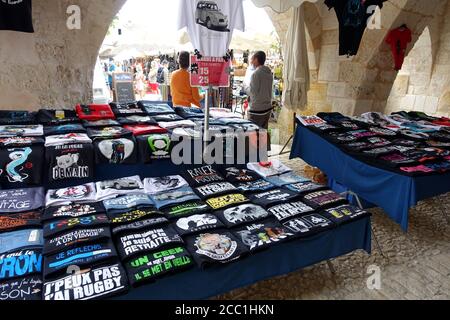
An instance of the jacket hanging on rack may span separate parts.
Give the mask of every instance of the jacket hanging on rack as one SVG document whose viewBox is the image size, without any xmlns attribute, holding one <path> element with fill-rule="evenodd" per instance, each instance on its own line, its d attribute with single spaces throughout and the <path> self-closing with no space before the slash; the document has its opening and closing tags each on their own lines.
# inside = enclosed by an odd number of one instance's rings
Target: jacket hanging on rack
<svg viewBox="0 0 450 320">
<path fill-rule="evenodd" d="M 22 32 L 33 33 L 34 31 L 32 20 L 32 4 L 31 0 L 2 0 L 0 3 L 0 30 L 8 30 Z"/>
</svg>

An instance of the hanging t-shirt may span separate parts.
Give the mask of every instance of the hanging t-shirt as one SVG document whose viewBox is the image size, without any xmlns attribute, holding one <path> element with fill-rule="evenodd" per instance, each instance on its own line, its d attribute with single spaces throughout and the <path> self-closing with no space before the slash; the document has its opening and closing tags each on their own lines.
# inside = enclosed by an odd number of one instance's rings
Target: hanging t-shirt
<svg viewBox="0 0 450 320">
<path fill-rule="evenodd" d="M 135 164 L 137 161 L 137 146 L 136 139 L 133 137 L 129 138 L 125 138 L 108 140 L 97 141 L 94 143 L 95 149 L 95 158 L 97 164 Z"/>
<path fill-rule="evenodd" d="M 24 249 L 9 253 L 0 254 L 0 281 L 23 277 L 29 277 L 27 276 L 38 274 L 42 272 L 43 258 L 42 253 L 42 249 Z"/>
<path fill-rule="evenodd" d="M 233 30 L 237 29 L 241 31 L 245 31 L 245 20 L 243 6 L 243 0 L 226 0 L 204 1 L 182 0 L 180 2 L 178 28 L 181 29 L 187 27 L 188 33 L 194 48 L 199 50 L 202 55 L 214 57 L 222 57 L 226 55 L 232 38 Z"/>
<path fill-rule="evenodd" d="M 158 177 L 152 178 L 148 178 L 144 179 L 144 189 L 147 194 L 155 194 L 170 190 L 176 189 L 188 185 L 188 184 L 184 178 L 178 175 L 172 176 Z"/>
<path fill-rule="evenodd" d="M 42 221 L 46 221 L 62 219 L 67 218 L 76 218 L 89 215 L 104 213 L 106 212 L 105 208 L 101 202 L 97 202 L 93 203 L 77 203 L 59 206 L 49 207 L 45 209 L 42 219 Z"/>
<path fill-rule="evenodd" d="M 383 3 L 387 0 L 325 0 L 325 3 L 330 9 L 334 7 L 339 24 L 339 42 L 340 46 L 339 51 L 339 55 L 357 55 L 361 41 L 369 19 L 375 11 L 370 8 L 372 6 L 378 6 L 382 9 Z"/>
<path fill-rule="evenodd" d="M 207 213 L 209 214 L 205 214 L 193 215 L 179 219 L 174 223 L 174 227 L 181 236 L 185 236 L 198 233 L 216 229 L 223 228 L 224 225 L 215 215 Z"/>
<path fill-rule="evenodd" d="M 267 218 L 270 214 L 265 209 L 260 206 L 252 204 L 245 204 L 219 211 L 215 213 L 228 228 L 230 228 L 244 224 L 261 220 Z"/>
<path fill-rule="evenodd" d="M 21 213 L 9 214 L 0 214 L 0 233 L 11 231 L 16 231 L 21 229 L 40 228 L 41 226 L 41 216 L 40 212 L 36 211 Z"/>
<path fill-rule="evenodd" d="M 0 212 L 5 214 L 8 213 L 12 213 L 27 212 L 39 209 L 45 206 L 45 192 L 44 188 L 25 188 L 27 189 L 3 190 L 0 191 Z"/>
<path fill-rule="evenodd" d="M 112 180 L 98 182 L 96 183 L 97 197 L 97 201 L 98 201 L 110 198 L 114 198 L 120 195 L 127 195 L 135 194 L 144 193 L 144 186 L 139 176 L 133 176 Z"/>
<path fill-rule="evenodd" d="M 38 301 L 42 299 L 42 286 L 43 282 L 40 276 L 30 276 L 22 278 L 9 280 L 0 282 L 0 301 Z"/>
<path fill-rule="evenodd" d="M 32 145 L 21 148 L 16 148 L 0 149 L 0 173 L 1 177 L 0 179 L 4 188 L 16 188 L 29 185 L 38 185 L 42 184 L 43 174 L 42 175 L 44 160 L 43 158 L 44 154 L 44 149 L 43 145 Z"/>
<path fill-rule="evenodd" d="M 53 206 L 57 206 L 74 203 L 88 203 L 96 201 L 96 188 L 94 183 L 87 184 L 76 186 L 58 189 L 54 189 L 48 190 L 45 198 L 47 207 Z"/>
<path fill-rule="evenodd" d="M 0 1 L 0 30 L 8 30 L 22 32 L 32 33 L 34 32 L 32 20 L 32 4 L 31 0 L 17 0 L 13 1 L 10 0 L 6 1 Z"/>
<path fill-rule="evenodd" d="M 386 43 L 390 45 L 394 60 L 395 64 L 395 70 L 401 70 L 404 60 L 408 44 L 412 41 L 412 37 L 411 30 L 406 27 L 401 27 L 390 31 L 386 39 Z"/>
</svg>

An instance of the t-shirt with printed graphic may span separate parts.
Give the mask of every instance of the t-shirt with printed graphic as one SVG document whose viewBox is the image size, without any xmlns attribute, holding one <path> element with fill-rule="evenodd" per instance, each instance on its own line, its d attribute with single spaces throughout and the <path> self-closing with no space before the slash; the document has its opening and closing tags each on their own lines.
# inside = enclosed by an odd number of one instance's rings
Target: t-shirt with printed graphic
<svg viewBox="0 0 450 320">
<path fill-rule="evenodd" d="M 205 200 L 212 197 L 216 197 L 225 194 L 229 193 L 238 192 L 238 191 L 234 185 L 228 182 L 214 182 L 216 183 L 212 183 L 198 187 L 194 188 L 194 190 L 199 197 L 203 200 Z"/>
<path fill-rule="evenodd" d="M 11 148 L 20 147 L 35 146 L 44 145 L 44 139 L 40 137 L 3 137 L 5 138 L 0 138 L 0 148 Z"/>
<path fill-rule="evenodd" d="M 93 203 L 75 203 L 59 206 L 47 207 L 44 211 L 44 213 L 42 217 L 42 221 L 46 221 L 62 219 L 67 218 L 76 218 L 89 215 L 104 213 L 106 212 L 105 208 L 101 202 L 95 202 Z"/>
<path fill-rule="evenodd" d="M 288 172 L 280 175 L 272 176 L 265 178 L 267 181 L 279 187 L 286 186 L 284 185 L 299 183 L 309 180 L 296 174 L 292 172 Z"/>
<path fill-rule="evenodd" d="M 167 104 L 161 103 L 157 103 L 146 101 L 140 101 L 139 100 L 138 105 L 145 110 L 146 114 L 153 117 L 153 116 L 157 116 L 167 114 L 175 114 L 175 113 L 174 109 Z"/>
<path fill-rule="evenodd" d="M 0 1 L 0 30 L 7 30 L 30 33 L 33 33 L 34 31 L 32 20 L 32 0 L 20 0 L 12 1 Z"/>
<path fill-rule="evenodd" d="M 0 254 L 0 283 L 11 279 L 18 278 L 26 277 L 39 274 L 42 272 L 43 259 L 41 247 L 34 249 L 22 249 L 12 252 L 8 253 Z"/>
<path fill-rule="evenodd" d="M 166 122 L 181 121 L 184 119 L 178 115 L 174 113 L 170 113 L 168 114 L 163 114 L 153 115 L 152 118 L 158 123 Z"/>
<path fill-rule="evenodd" d="M 215 212 L 215 215 L 219 217 L 222 222 L 229 228 L 265 219 L 271 215 L 265 209 L 260 206 L 249 203 L 229 208 Z"/>
<path fill-rule="evenodd" d="M 0 179 L 1 183 L 4 188 L 17 188 L 32 185 L 41 185 L 43 177 L 42 171 L 44 163 L 43 154 L 44 156 L 44 149 L 43 145 L 30 145 L 28 146 L 12 148 L 0 149 Z"/>
<path fill-rule="evenodd" d="M 174 107 L 175 112 L 180 116 L 185 119 L 200 118 L 204 118 L 204 114 L 202 109 L 193 107 L 195 108 L 184 107 L 178 106 L 179 107 Z"/>
<path fill-rule="evenodd" d="M 201 201 L 190 201 L 183 203 L 172 206 L 167 207 L 162 209 L 165 215 L 169 219 L 176 219 L 181 217 L 188 216 L 196 214 L 202 214 L 211 211 L 211 207 L 207 204 Z"/>
<path fill-rule="evenodd" d="M 140 285 L 149 281 L 152 281 L 169 273 L 171 274 L 183 271 L 193 265 L 193 260 L 191 256 L 184 247 L 179 246 L 177 247 L 139 256 L 131 260 L 125 265 L 131 285 L 136 286 Z"/>
<path fill-rule="evenodd" d="M 115 119 L 115 116 L 110 106 L 108 105 L 97 105 L 91 104 L 93 105 L 78 105 L 75 107 L 78 117 L 82 120 L 94 121 L 98 120 L 107 119 Z"/>
<path fill-rule="evenodd" d="M 151 199 L 149 195 L 145 194 L 135 194 L 133 195 L 129 195 L 121 196 L 116 198 L 104 200 L 103 203 L 108 213 L 112 213 L 113 214 L 118 213 L 122 213 L 127 212 L 134 209 L 153 208 L 154 207 L 154 203 Z"/>
<path fill-rule="evenodd" d="M 195 49 L 199 50 L 202 55 L 214 57 L 222 57 L 226 55 L 232 36 L 234 28 L 245 32 L 245 23 L 243 5 L 243 0 L 226 0 L 204 1 L 199 1 L 181 0 L 180 5 L 178 24 L 178 28 L 182 29 L 186 27 L 191 40 Z"/>
<path fill-rule="evenodd" d="M 136 115 L 140 116 L 141 115 L 145 115 L 145 113 L 142 109 L 142 108 L 137 105 L 137 102 L 133 102 L 121 104 L 113 102 L 109 104 L 114 113 L 117 117 L 131 116 Z"/>
<path fill-rule="evenodd" d="M 27 212 L 39 209 L 45 206 L 45 192 L 44 188 L 38 187 L 40 188 L 13 189 L 15 190 L 0 190 L 0 212 L 4 214 L 12 213 Z"/>
<path fill-rule="evenodd" d="M 38 111 L 37 118 L 37 122 L 47 126 L 58 125 L 62 125 L 72 123 L 79 123 L 80 121 L 75 111 L 73 110 L 52 110 L 42 109 Z"/>
<path fill-rule="evenodd" d="M 42 229 L 27 229 L 25 230 L 21 230 L 9 232 L 4 233 L 0 234 L 0 254 L 4 253 L 11 252 L 21 249 L 30 248 L 42 247 L 44 243 Z"/>
<path fill-rule="evenodd" d="M 287 240 L 295 234 L 283 227 L 278 221 L 271 219 L 257 223 L 255 223 L 233 230 L 234 232 L 242 242 L 242 243 L 248 247 L 250 251 L 254 251 L 261 250 L 268 247 L 275 245 Z"/>
<path fill-rule="evenodd" d="M 0 233 L 19 230 L 23 229 L 36 228 L 41 228 L 41 213 L 38 211 L 32 211 L 30 212 L 20 213 L 0 214 Z"/>
<path fill-rule="evenodd" d="M 89 138 L 87 134 L 83 133 L 68 133 L 66 134 L 57 135 L 51 136 L 47 136 L 45 139 L 45 146 L 48 147 L 53 146 L 57 146 L 71 144 L 91 144 L 92 140 Z"/>
<path fill-rule="evenodd" d="M 181 236 L 185 236 L 202 232 L 209 230 L 219 229 L 224 227 L 224 224 L 213 214 L 208 213 L 204 214 L 193 215 L 186 217 L 181 218 L 176 221 L 173 225 L 175 229 Z"/>
<path fill-rule="evenodd" d="M 3 125 L 1 126 L 0 127 L 0 137 L 4 138 L 7 137 L 38 137 L 43 136 L 44 132 L 43 131 L 43 126 L 41 125 Z"/>
<path fill-rule="evenodd" d="M 292 171 L 289 167 L 285 166 L 282 162 L 276 159 L 273 160 L 269 162 L 252 163 L 249 163 L 247 166 L 249 170 L 253 170 L 254 171 L 258 174 L 263 177 L 266 177 L 278 175 Z"/>
<path fill-rule="evenodd" d="M 322 190 L 306 194 L 302 196 L 302 201 L 309 206 L 315 209 L 343 204 L 347 203 L 348 201 L 335 192 L 331 190 Z"/>
<path fill-rule="evenodd" d="M 68 123 L 70 124 L 65 124 L 49 126 L 44 127 L 44 136 L 61 135 L 73 133 L 87 133 L 87 130 L 81 124 L 77 123 Z"/>
<path fill-rule="evenodd" d="M 170 159 L 173 147 L 173 143 L 170 134 L 152 134 L 150 135 L 141 136 L 137 138 L 140 158 L 141 162 L 145 163 L 149 163 L 153 160 Z"/>
<path fill-rule="evenodd" d="M 189 186 L 184 186 L 180 188 L 162 192 L 161 193 L 153 194 L 150 197 L 155 204 L 157 209 L 162 209 L 166 207 L 190 201 L 201 200 Z"/>
<path fill-rule="evenodd" d="M 247 203 L 250 201 L 247 197 L 240 193 L 230 193 L 232 194 L 228 194 L 221 196 L 210 198 L 205 202 L 214 210 L 219 210 L 227 208 L 233 206 L 242 204 Z"/>
<path fill-rule="evenodd" d="M 295 202 L 284 203 L 268 208 L 268 212 L 276 217 L 279 221 L 283 221 L 298 216 L 300 216 L 311 213 L 315 210 L 301 201 L 297 201 Z"/>
<path fill-rule="evenodd" d="M 278 187 L 269 182 L 263 179 L 259 179 L 259 180 L 247 182 L 243 182 L 235 183 L 236 188 L 241 192 L 245 194 L 250 193 L 258 193 L 270 190 L 277 188 Z"/>
<path fill-rule="evenodd" d="M 372 216 L 369 212 L 360 209 L 354 206 L 348 205 L 343 205 L 338 207 L 324 210 L 321 214 L 338 225 L 348 223 L 353 221 Z"/>
<path fill-rule="evenodd" d="M 127 195 L 144 193 L 144 185 L 141 180 L 139 176 L 130 176 L 132 177 L 119 178 L 119 179 L 97 182 L 96 185 L 97 194 L 96 195 L 98 201 L 116 197 L 120 195 Z"/>
<path fill-rule="evenodd" d="M 256 172 L 247 169 L 243 169 L 235 167 L 228 167 L 223 170 L 224 175 L 227 181 L 233 183 L 250 182 L 258 180 L 261 178 Z"/>
<path fill-rule="evenodd" d="M 129 138 L 133 135 L 132 132 L 124 128 L 120 127 L 116 126 L 118 127 L 106 127 L 98 129 L 96 128 L 89 128 L 87 132 L 88 132 L 88 135 L 93 141 L 110 139 Z"/>
<path fill-rule="evenodd" d="M 48 190 L 45 199 L 45 203 L 47 207 L 54 206 L 58 206 L 75 203 L 90 203 L 96 201 L 96 188 L 94 183 L 90 183 L 77 186 L 58 189 L 54 189 Z"/>
<path fill-rule="evenodd" d="M 48 147 L 47 146 L 45 155 L 46 159 L 46 166 L 48 169 L 48 180 L 51 182 L 69 179 L 85 179 L 94 177 L 94 148 L 92 144 L 86 144 L 80 143 L 78 144 L 67 144 Z"/>
<path fill-rule="evenodd" d="M 167 225 L 169 222 L 169 220 L 163 216 L 155 215 L 155 216 L 142 220 L 133 221 L 129 223 L 111 227 L 111 231 L 114 236 L 121 234 L 139 231 L 144 230 L 153 229 L 161 226 L 162 225 Z"/>
<path fill-rule="evenodd" d="M 249 251 L 246 247 L 235 235 L 228 231 L 218 230 L 212 232 L 204 233 L 197 235 L 186 237 L 186 242 L 187 248 L 200 268 L 204 268 L 218 264 L 228 263 L 238 259 Z"/>
<path fill-rule="evenodd" d="M 249 197 L 252 203 L 260 205 L 265 208 L 281 203 L 296 200 L 301 196 L 296 192 L 285 189 L 278 188 L 276 189 L 260 193 L 250 195 Z"/>
<path fill-rule="evenodd" d="M 117 139 L 95 141 L 94 145 L 95 147 L 95 160 L 97 164 L 135 164 L 137 161 L 137 146 L 136 139 L 133 137 L 129 138 L 125 138 Z"/>
<path fill-rule="evenodd" d="M 0 282 L 0 301 L 37 301 L 42 300 L 42 286 L 43 284 L 42 277 L 38 275 L 34 276 L 30 276 L 22 278 L 14 279 Z"/>
<path fill-rule="evenodd" d="M 136 209 L 130 210 L 126 212 L 108 212 L 108 216 L 110 220 L 111 225 L 114 226 L 126 224 L 146 219 L 153 217 L 163 217 L 163 213 L 152 208 L 142 208 L 140 209 Z"/>
<path fill-rule="evenodd" d="M 159 126 L 168 130 L 170 130 L 176 128 L 192 128 L 196 126 L 194 122 L 190 120 L 178 120 L 180 121 L 158 122 Z"/>
<path fill-rule="evenodd" d="M 97 120 L 93 121 L 83 120 L 82 123 L 85 128 L 96 128 L 111 127 L 120 126 L 120 124 L 118 121 L 111 119 L 100 119 L 102 120 Z"/>
<path fill-rule="evenodd" d="M 327 189 L 328 188 L 324 185 L 318 184 L 311 181 L 304 181 L 306 182 L 302 182 L 294 184 L 286 185 L 285 187 L 290 190 L 295 192 L 302 193 L 306 193 L 320 190 Z"/>
<path fill-rule="evenodd" d="M 198 187 L 209 183 L 216 182 L 222 182 L 226 179 L 215 169 L 211 165 L 201 167 L 184 171 L 183 176 L 190 186 L 194 187 Z"/>
<path fill-rule="evenodd" d="M 188 186 L 188 184 L 184 178 L 178 175 L 170 176 L 148 178 L 144 179 L 144 189 L 147 194 L 155 194 L 170 190 L 176 189 L 184 186 Z"/>
<path fill-rule="evenodd" d="M 156 124 L 135 124 L 131 125 L 124 125 L 124 128 L 132 132 L 135 137 L 139 136 L 153 134 L 162 134 L 167 133 L 167 130 L 163 128 Z"/>
<path fill-rule="evenodd" d="M 60 234 L 64 233 L 68 231 L 81 229 L 88 228 L 96 228 L 105 226 L 109 226 L 109 217 L 105 214 L 96 214 L 98 215 L 84 216 L 77 218 L 73 218 L 57 220 L 49 222 L 44 224 L 43 233 L 44 231 L 44 238 L 48 239 Z"/>
<path fill-rule="evenodd" d="M 120 264 L 114 264 L 97 268 L 93 268 L 88 270 L 84 270 L 79 273 L 74 274 L 57 279 L 53 281 L 48 281 L 44 283 L 43 292 L 43 299 L 56 301 L 83 300 L 88 300 L 111 297 L 125 293 L 128 289 L 128 280 L 125 272 L 123 268 Z"/>
<path fill-rule="evenodd" d="M 289 230 L 294 233 L 296 237 L 303 238 L 314 235 L 321 232 L 328 230 L 336 226 L 332 221 L 325 217 L 319 214 L 314 214 L 301 217 L 296 217 L 286 221 L 282 224 Z"/>
<path fill-rule="evenodd" d="M 36 122 L 40 123 L 42 122 L 36 121 L 36 115 L 34 112 L 15 110 L 0 110 L 0 125 L 26 125 L 35 124 Z"/>
</svg>

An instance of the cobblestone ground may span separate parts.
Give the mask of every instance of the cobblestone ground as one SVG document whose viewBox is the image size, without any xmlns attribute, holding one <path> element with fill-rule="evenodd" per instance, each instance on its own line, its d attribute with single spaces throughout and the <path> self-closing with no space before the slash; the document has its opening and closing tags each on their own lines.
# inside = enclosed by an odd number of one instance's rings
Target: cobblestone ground
<svg viewBox="0 0 450 320">
<path fill-rule="evenodd" d="M 369 300 L 380 299 L 450 299 L 450 193 L 420 203 L 410 213 L 410 225 L 408 233 L 404 233 L 399 226 L 387 217 L 383 210 L 377 208 L 369 211 L 373 212 L 373 228 L 384 253 L 385 257 L 380 254 L 374 243 L 372 256 L 360 251 L 335 259 L 332 263 L 337 273 L 333 275 L 325 262 L 287 275 L 260 282 L 254 285 L 234 291 L 216 298 L 221 299 L 306 299 L 320 300 L 325 299 Z M 381 290 L 369 290 L 366 285 L 368 276 L 367 269 L 370 265 L 375 265 L 381 268 Z M 301 174 L 303 170 L 304 164 L 300 159 L 288 160 L 288 155 L 283 155 L 281 160 Z"/>
</svg>

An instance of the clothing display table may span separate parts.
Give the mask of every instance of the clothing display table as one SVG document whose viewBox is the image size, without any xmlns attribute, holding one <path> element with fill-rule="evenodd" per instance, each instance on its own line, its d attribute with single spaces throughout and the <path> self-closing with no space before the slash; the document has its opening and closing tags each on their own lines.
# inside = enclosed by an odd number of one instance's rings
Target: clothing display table
<svg viewBox="0 0 450 320">
<path fill-rule="evenodd" d="M 295 135 L 291 154 L 291 158 L 300 158 L 310 164 L 319 168 L 328 175 L 331 187 L 336 182 L 344 186 L 357 194 L 365 200 L 382 208 L 395 222 L 399 223 L 405 232 L 408 228 L 409 209 L 415 206 L 419 201 L 450 192 L 450 174 L 411 177 L 399 174 L 372 166 L 360 161 L 345 153 L 337 147 L 312 131 L 299 124 Z"/>
</svg>

